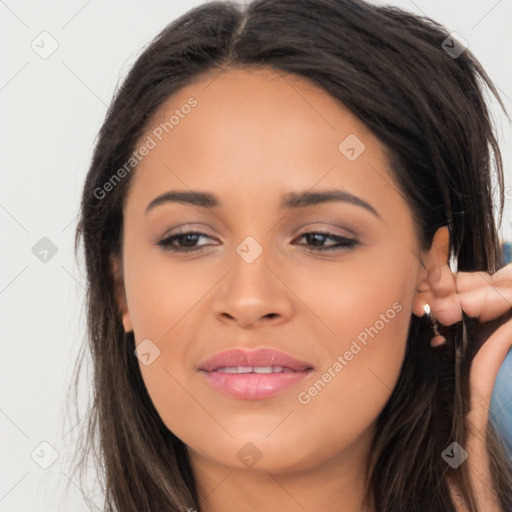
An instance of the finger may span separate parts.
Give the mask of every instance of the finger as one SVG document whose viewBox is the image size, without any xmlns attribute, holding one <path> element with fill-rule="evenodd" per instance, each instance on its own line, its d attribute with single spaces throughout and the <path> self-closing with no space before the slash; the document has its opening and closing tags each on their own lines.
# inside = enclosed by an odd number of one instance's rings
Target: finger
<svg viewBox="0 0 512 512">
<path fill-rule="evenodd" d="M 462 293 L 468 291 L 470 291 L 491 285 L 493 283 L 491 275 L 486 272 L 459 272 L 455 275 L 456 287 L 458 293 Z"/>
<path fill-rule="evenodd" d="M 490 285 L 500 286 L 512 288 L 512 264 L 509 264 L 501 269 L 493 275 L 491 275 L 486 272 L 459 272 L 455 275 L 456 287 L 458 293 L 461 293 Z"/>
<path fill-rule="evenodd" d="M 468 316 L 478 318 L 480 321 L 485 322 L 496 318 L 512 309 L 512 286 L 504 286 L 500 284 L 496 285 L 479 286 L 472 289 L 466 288 L 467 291 L 459 292 L 458 299 L 463 310 Z M 476 280 L 481 280 L 478 276 Z"/>
<path fill-rule="evenodd" d="M 475 488 L 480 503 L 485 504 L 485 510 L 503 512 L 492 486 L 490 463 L 486 445 L 486 436 L 490 403 L 495 381 L 500 368 L 508 352 L 512 346 L 512 319 L 504 323 L 493 333 L 479 350 L 472 363 L 470 373 L 470 394 L 471 400 L 470 411 L 467 417 L 468 433 L 466 448 L 470 456 L 468 460 L 470 471 L 470 477 Z M 460 499 L 456 504 L 460 505 Z"/>
<path fill-rule="evenodd" d="M 512 346 L 512 318 L 496 329 L 496 330 L 484 343 L 477 353 L 472 362 L 470 372 L 470 387 L 481 399 L 490 400 L 498 372 Z"/>
</svg>

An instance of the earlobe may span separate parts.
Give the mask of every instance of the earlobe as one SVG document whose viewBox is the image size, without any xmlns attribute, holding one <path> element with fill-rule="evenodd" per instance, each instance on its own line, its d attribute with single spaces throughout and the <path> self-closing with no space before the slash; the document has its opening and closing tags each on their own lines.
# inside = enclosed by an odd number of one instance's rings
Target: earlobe
<svg viewBox="0 0 512 512">
<path fill-rule="evenodd" d="M 122 319 L 123 325 L 126 333 L 134 331 L 133 330 L 130 314 L 127 312 L 123 314 Z"/>
<path fill-rule="evenodd" d="M 421 280 L 417 287 L 417 291 L 413 305 L 413 313 L 420 318 L 425 314 L 424 306 L 428 304 L 433 317 L 445 325 L 450 325 L 462 319 L 462 311 L 458 298 L 454 278 L 449 265 L 450 254 L 449 245 L 449 229 L 445 225 L 437 230 L 430 248 L 424 257 L 424 274 L 426 269 L 426 275 Z"/>
<path fill-rule="evenodd" d="M 124 282 L 121 263 L 118 258 L 112 256 L 110 259 L 111 269 L 114 280 L 114 284 L 115 288 L 114 292 L 118 309 L 122 317 L 122 322 L 126 333 L 133 331 L 133 328 L 130 315 L 128 309 L 124 287 Z"/>
</svg>

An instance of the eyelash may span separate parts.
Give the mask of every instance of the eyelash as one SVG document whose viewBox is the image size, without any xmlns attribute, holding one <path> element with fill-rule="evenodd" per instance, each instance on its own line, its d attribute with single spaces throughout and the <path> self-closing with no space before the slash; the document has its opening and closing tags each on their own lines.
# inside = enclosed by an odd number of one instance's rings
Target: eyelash
<svg viewBox="0 0 512 512">
<path fill-rule="evenodd" d="M 320 235 L 338 241 L 338 243 L 331 246 L 325 247 L 309 246 L 313 252 L 318 252 L 348 250 L 353 249 L 358 243 L 356 240 L 322 231 L 314 231 L 301 234 L 298 238 L 302 238 L 308 235 Z M 177 253 L 186 253 L 200 250 L 200 246 L 186 248 L 173 246 L 171 245 L 175 240 L 179 240 L 192 235 L 197 235 L 209 238 L 209 236 L 203 233 L 195 231 L 189 231 L 172 235 L 158 242 L 157 245 L 162 246 L 166 250 Z"/>
</svg>

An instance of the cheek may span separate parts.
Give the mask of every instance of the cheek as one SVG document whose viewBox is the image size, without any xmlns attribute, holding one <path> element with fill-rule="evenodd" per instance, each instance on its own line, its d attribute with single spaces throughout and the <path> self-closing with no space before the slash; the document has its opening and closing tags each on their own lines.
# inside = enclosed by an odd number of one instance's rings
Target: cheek
<svg viewBox="0 0 512 512">
<path fill-rule="evenodd" d="M 304 416 L 304 420 L 311 428 L 316 416 L 325 416 L 324 409 L 330 410 L 329 426 L 342 425 L 346 432 L 355 436 L 374 421 L 387 402 L 396 384 L 404 358 L 411 316 L 414 285 L 411 261 L 396 256 L 388 258 L 384 256 L 366 262 L 362 259 L 352 265 L 340 266 L 337 272 L 330 275 L 325 274 L 325 268 L 314 275 L 310 274 L 297 283 L 295 290 L 308 290 L 308 306 L 314 311 L 318 311 L 323 325 L 330 329 L 322 329 L 324 342 L 320 342 L 328 357 L 311 386 L 303 387 L 297 397 L 298 401 L 309 414 Z M 333 442 L 341 439 L 326 428 L 325 433 Z"/>
<path fill-rule="evenodd" d="M 183 330 L 194 314 L 197 307 L 218 280 L 218 273 L 207 267 L 200 269 L 193 263 L 172 264 L 164 255 L 153 255 L 139 256 L 134 249 L 130 260 L 127 252 L 125 285 L 129 312 L 134 327 L 135 339 L 140 340 L 147 338 L 152 339 L 159 347 L 168 349 L 169 341 L 179 333 L 183 336 Z M 180 345 L 172 344 L 172 348 L 178 350 Z"/>
<path fill-rule="evenodd" d="M 414 268 L 410 258 L 391 253 L 368 251 L 347 257 L 342 263 L 316 263 L 308 268 L 308 271 L 285 275 L 286 282 L 293 282 L 293 291 L 308 308 L 302 308 L 311 322 L 316 322 L 316 336 L 321 344 L 333 355 L 332 349 L 342 352 L 349 349 L 352 341 L 357 340 L 363 346 L 369 347 L 372 340 L 380 340 L 379 343 L 372 343 L 376 350 L 388 339 L 392 342 L 392 346 L 387 346 L 385 350 L 403 349 L 403 343 L 406 337 L 410 318 L 415 281 L 412 277 Z"/>
<path fill-rule="evenodd" d="M 178 423 L 189 414 L 197 415 L 196 405 L 188 389 L 188 379 L 191 368 L 186 366 L 191 341 L 195 341 L 198 326 L 206 313 L 202 302 L 218 280 L 218 274 L 207 268 L 199 272 L 196 265 L 171 265 L 162 257 L 150 264 L 146 261 L 138 263 L 136 250 L 131 252 L 132 260 L 126 258 L 126 273 L 125 284 L 129 310 L 133 325 L 142 376 L 152 402 L 167 426 L 174 431 L 177 416 L 175 411 L 179 411 Z"/>
<path fill-rule="evenodd" d="M 359 279 L 353 284 L 348 278 L 338 293 L 329 297 L 319 298 L 311 307 L 323 312 L 322 318 L 332 332 L 325 340 L 323 347 L 329 356 L 314 386 L 304 390 L 307 394 L 301 402 L 315 403 L 320 407 L 324 407 L 331 403 L 339 403 L 339 411 L 363 411 L 359 408 L 364 404 L 368 415 L 366 420 L 372 420 L 383 407 L 396 383 L 405 354 L 406 343 L 412 311 L 411 296 L 404 295 L 402 283 L 385 282 L 382 278 L 378 281 L 363 283 Z"/>
<path fill-rule="evenodd" d="M 366 432 L 373 432 L 376 419 L 387 403 L 397 382 L 404 359 L 412 306 L 401 298 L 399 286 L 378 294 L 369 291 L 341 299 L 338 306 L 344 306 L 331 319 L 331 325 L 339 335 L 328 343 L 329 359 L 311 382 L 299 389 L 296 397 L 297 405 L 294 424 L 290 423 L 287 435 L 299 439 L 312 432 L 321 440 L 317 453 L 312 455 L 319 460 L 330 453 L 341 452 L 354 443 Z"/>
</svg>

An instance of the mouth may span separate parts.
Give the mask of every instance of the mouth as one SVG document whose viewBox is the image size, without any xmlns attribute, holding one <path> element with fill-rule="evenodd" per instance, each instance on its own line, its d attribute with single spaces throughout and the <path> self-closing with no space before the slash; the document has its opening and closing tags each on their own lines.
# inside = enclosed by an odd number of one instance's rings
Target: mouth
<svg viewBox="0 0 512 512">
<path fill-rule="evenodd" d="M 199 370 L 205 377 L 208 384 L 214 389 L 224 395 L 229 397 L 247 400 L 259 400 L 278 395 L 295 387 L 313 371 L 312 365 L 294 358 L 283 353 L 272 349 L 261 349 L 251 352 L 239 349 L 235 349 L 218 354 L 201 365 Z"/>
<path fill-rule="evenodd" d="M 215 372 L 237 374 L 255 373 L 259 374 L 280 373 L 284 373 L 296 371 L 289 368 L 284 367 L 280 366 L 259 366 L 254 367 L 248 366 L 226 366 L 213 370 Z"/>
</svg>

